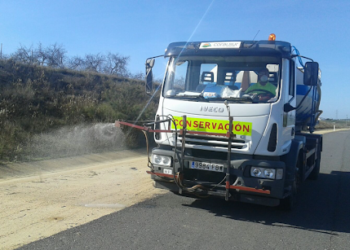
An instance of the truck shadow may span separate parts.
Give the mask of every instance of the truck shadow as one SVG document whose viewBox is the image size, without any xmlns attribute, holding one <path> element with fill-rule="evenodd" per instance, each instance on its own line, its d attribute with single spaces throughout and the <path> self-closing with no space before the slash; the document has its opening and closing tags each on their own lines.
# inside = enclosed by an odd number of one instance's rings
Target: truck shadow
<svg viewBox="0 0 350 250">
<path fill-rule="evenodd" d="M 307 181 L 302 184 L 298 197 L 298 206 L 291 212 L 282 211 L 276 208 L 236 202 L 227 202 L 221 199 L 214 198 L 198 199 L 188 205 L 183 204 L 183 206 L 207 210 L 217 216 L 224 217 L 229 219 L 259 223 L 265 225 L 280 227 L 287 227 L 334 235 L 341 232 L 350 233 L 350 217 L 347 212 L 350 211 L 350 172 L 333 171 L 331 174 L 320 174 L 318 181 Z"/>
</svg>

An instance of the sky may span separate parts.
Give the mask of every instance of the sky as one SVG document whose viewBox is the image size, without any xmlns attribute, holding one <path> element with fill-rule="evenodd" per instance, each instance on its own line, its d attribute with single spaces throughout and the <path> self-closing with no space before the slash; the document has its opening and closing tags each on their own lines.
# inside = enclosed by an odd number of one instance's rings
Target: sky
<svg viewBox="0 0 350 250">
<path fill-rule="evenodd" d="M 276 33 L 276 40 L 289 42 L 297 48 L 302 56 L 309 57 L 318 62 L 322 71 L 322 97 L 320 109 L 323 110 L 322 118 L 345 119 L 350 116 L 350 83 L 349 79 L 350 69 L 350 0 L 242 0 L 97 0 L 50 0 L 0 0 L 0 39 L 3 54 L 9 55 L 21 46 L 37 46 L 40 42 L 45 47 L 58 43 L 66 49 L 68 57 L 110 52 L 129 57 L 128 70 L 135 74 L 145 71 L 145 59 L 162 54 L 170 42 L 184 41 L 253 40 L 267 40 L 270 33 Z M 157 63 L 156 78 L 162 78 L 165 64 L 164 59 L 160 59 Z"/>
</svg>

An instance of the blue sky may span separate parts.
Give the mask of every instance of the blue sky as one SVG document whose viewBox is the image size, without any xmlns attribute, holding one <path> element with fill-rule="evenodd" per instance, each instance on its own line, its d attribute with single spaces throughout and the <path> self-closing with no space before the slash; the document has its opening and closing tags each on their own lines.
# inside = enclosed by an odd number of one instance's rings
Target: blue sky
<svg viewBox="0 0 350 250">
<path fill-rule="evenodd" d="M 144 60 L 148 57 L 162 54 L 169 43 L 175 41 L 252 40 L 256 35 L 256 40 L 266 40 L 270 33 L 275 33 L 278 40 L 287 41 L 296 46 L 302 55 L 310 57 L 319 62 L 322 72 L 322 99 L 321 108 L 325 113 L 320 117 L 345 119 L 350 113 L 350 83 L 349 79 L 350 69 L 350 16 L 350 0 L 317 1 L 285 0 L 156 0 L 152 1 L 132 0 L 101 0 L 97 1 L 87 0 L 61 0 L 57 1 L 37 0 L 0 0 L 0 43 L 2 43 L 4 54 L 12 54 L 20 45 L 35 46 L 40 42 L 45 46 L 57 43 L 63 45 L 69 57 L 94 53 L 106 53 L 111 52 L 130 57 L 128 68 L 133 73 L 144 72 Z M 162 69 L 157 72 L 158 77 L 162 77 Z"/>
</svg>

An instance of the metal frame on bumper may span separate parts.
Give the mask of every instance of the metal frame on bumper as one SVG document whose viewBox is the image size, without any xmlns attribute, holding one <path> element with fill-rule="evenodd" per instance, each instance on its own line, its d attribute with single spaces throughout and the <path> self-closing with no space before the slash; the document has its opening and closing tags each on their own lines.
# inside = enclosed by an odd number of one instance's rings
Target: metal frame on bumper
<svg viewBox="0 0 350 250">
<path fill-rule="evenodd" d="M 186 130 L 186 116 L 183 116 L 183 129 L 177 130 L 175 124 L 175 130 L 166 130 L 152 129 L 146 126 L 140 126 L 120 121 L 116 121 L 116 126 L 127 126 L 142 130 L 146 136 L 146 132 L 159 132 L 176 133 L 175 139 L 178 133 L 183 137 L 181 149 L 177 149 L 175 141 L 175 148 L 171 149 L 154 148 L 151 152 L 172 157 L 173 161 L 170 166 L 160 166 L 153 164 L 149 158 L 148 140 L 147 142 L 148 160 L 148 164 L 151 170 L 146 172 L 155 180 L 155 187 L 162 188 L 181 193 L 183 192 L 204 195 L 223 196 L 227 200 L 235 200 L 245 202 L 273 206 L 279 205 L 279 199 L 285 198 L 285 182 L 284 182 L 286 170 L 285 163 L 280 161 L 266 161 L 250 159 L 236 160 L 231 160 L 231 139 L 235 137 L 232 131 L 233 117 L 229 117 L 229 131 L 224 134 L 190 131 Z M 204 159 L 185 155 L 186 134 L 219 135 L 228 137 L 228 151 L 227 160 Z M 222 181 L 218 183 L 210 183 L 186 179 L 184 175 L 184 170 L 189 169 L 188 165 L 190 161 L 199 161 L 214 162 L 222 164 L 225 168 L 223 173 L 226 173 Z M 250 166 L 279 169 L 283 169 L 284 176 L 281 180 L 269 179 L 263 179 L 250 176 Z M 165 120 L 152 123 L 171 122 L 175 121 L 170 118 Z M 165 168 L 172 171 L 164 171 Z M 149 123 L 148 126 L 153 125 Z"/>
<path fill-rule="evenodd" d="M 173 167 L 176 173 L 181 167 L 179 163 L 173 162 L 174 166 L 161 166 L 155 165 L 153 171 L 147 171 L 155 182 L 155 187 L 169 190 L 174 192 L 198 194 L 200 197 L 208 195 L 213 196 L 226 197 L 226 191 L 229 190 L 229 195 L 227 200 L 232 200 L 270 206 L 275 206 L 279 205 L 280 199 L 285 198 L 286 194 L 284 193 L 285 187 L 285 179 L 286 167 L 284 162 L 278 161 L 266 161 L 250 159 L 244 159 L 242 160 L 231 160 L 230 163 L 229 173 L 231 177 L 231 183 L 224 182 L 220 184 L 186 179 L 184 176 L 169 174 L 164 174 L 164 169 L 173 170 Z M 283 169 L 284 174 L 283 178 L 279 180 L 273 179 L 263 179 L 250 176 L 250 166 L 279 169 Z M 208 159 L 185 156 L 184 164 L 184 168 L 189 169 L 189 162 L 193 161 L 199 161 L 208 162 Z M 151 153 L 167 156 L 172 156 L 174 151 L 155 148 Z M 178 187 L 177 182 L 181 181 L 182 187 Z M 227 172 L 227 165 L 226 163 L 223 173 Z M 217 163 L 221 160 L 214 160 L 210 162 Z M 196 170 L 200 171 L 204 170 Z"/>
</svg>

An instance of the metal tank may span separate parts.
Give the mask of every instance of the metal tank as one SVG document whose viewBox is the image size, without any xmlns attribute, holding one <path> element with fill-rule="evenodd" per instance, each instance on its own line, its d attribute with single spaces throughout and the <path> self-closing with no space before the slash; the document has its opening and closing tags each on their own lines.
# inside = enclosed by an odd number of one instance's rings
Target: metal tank
<svg viewBox="0 0 350 250">
<path fill-rule="evenodd" d="M 296 101 L 296 124 L 297 130 L 304 130 L 308 128 L 311 133 L 314 131 L 314 126 L 318 123 L 318 119 L 322 112 L 319 108 L 321 99 L 321 75 L 319 70 L 318 82 L 317 86 L 310 86 L 304 85 L 303 74 L 303 68 L 298 68 L 296 71 L 296 92 L 297 96 Z"/>
</svg>

